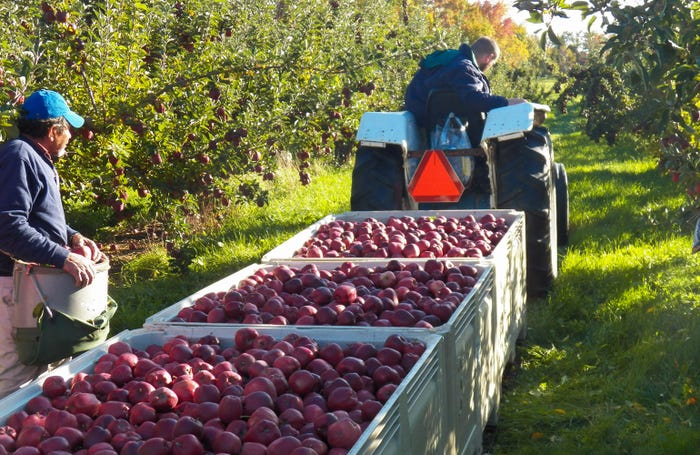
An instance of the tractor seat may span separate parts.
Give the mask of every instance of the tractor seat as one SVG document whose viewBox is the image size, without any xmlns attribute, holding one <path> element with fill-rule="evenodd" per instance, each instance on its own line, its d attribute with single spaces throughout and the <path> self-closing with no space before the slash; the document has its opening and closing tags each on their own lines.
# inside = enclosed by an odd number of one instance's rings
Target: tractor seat
<svg viewBox="0 0 700 455">
<path fill-rule="evenodd" d="M 475 126 L 474 119 L 480 117 L 473 114 L 459 99 L 455 91 L 451 89 L 433 89 L 428 93 L 427 108 L 427 125 L 431 130 L 436 125 L 443 125 L 450 113 L 454 113 L 467 127 L 468 135 L 473 147 L 477 147 L 480 142 L 483 130 L 483 114 Z"/>
</svg>

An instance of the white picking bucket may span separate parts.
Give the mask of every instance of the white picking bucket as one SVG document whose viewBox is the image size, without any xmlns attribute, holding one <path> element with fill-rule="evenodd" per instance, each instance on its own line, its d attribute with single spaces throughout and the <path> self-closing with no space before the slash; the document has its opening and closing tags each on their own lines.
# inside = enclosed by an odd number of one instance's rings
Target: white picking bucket
<svg viewBox="0 0 700 455">
<path fill-rule="evenodd" d="M 109 302 L 108 289 L 108 278 L 109 262 L 106 260 L 95 265 L 96 273 L 94 281 L 88 286 L 81 288 L 77 287 L 73 277 L 61 269 L 20 262 L 15 262 L 14 273 L 14 296 L 15 308 L 13 322 L 14 328 L 37 328 L 37 307 L 43 306 L 46 311 L 51 315 L 51 311 L 56 310 L 83 321 L 92 321 L 104 312 Z"/>
</svg>

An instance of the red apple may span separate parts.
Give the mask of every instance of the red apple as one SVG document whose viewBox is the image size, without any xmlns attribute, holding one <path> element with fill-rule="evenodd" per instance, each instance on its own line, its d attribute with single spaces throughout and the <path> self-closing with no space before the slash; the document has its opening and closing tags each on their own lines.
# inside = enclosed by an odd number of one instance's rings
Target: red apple
<svg viewBox="0 0 700 455">
<path fill-rule="evenodd" d="M 279 425 L 279 418 L 276 413 L 272 408 L 265 407 L 261 407 L 250 413 L 247 423 L 249 429 L 256 424 L 264 420 L 268 420 L 273 422 L 277 425 Z"/>
<path fill-rule="evenodd" d="M 152 368 L 144 375 L 142 375 L 147 383 L 151 384 L 154 388 L 168 386 L 172 384 L 172 376 L 165 368 L 159 367 L 156 366 Z"/>
<path fill-rule="evenodd" d="M 253 343 L 255 339 L 259 336 L 259 332 L 252 328 L 242 328 L 237 330 L 234 338 L 235 346 L 240 352 L 244 352 L 253 347 Z"/>
<path fill-rule="evenodd" d="M 273 441 L 281 436 L 280 430 L 276 423 L 270 420 L 264 419 L 254 424 L 246 433 L 244 437 L 244 442 L 256 442 L 268 446 Z"/>
<path fill-rule="evenodd" d="M 111 422 L 107 427 L 111 434 L 114 435 L 121 434 L 133 431 L 133 427 L 130 422 L 125 419 L 121 418 L 117 418 L 117 419 Z"/>
<path fill-rule="evenodd" d="M 170 441 L 168 441 L 161 437 L 155 437 L 147 440 L 141 445 L 137 448 L 137 455 L 169 455 L 171 452 L 172 445 Z"/>
<path fill-rule="evenodd" d="M 149 396 L 152 391 L 157 388 L 149 382 L 135 380 L 128 383 L 124 387 L 128 392 L 128 398 L 131 403 L 134 404 L 141 402 L 145 402 L 149 400 Z"/>
<path fill-rule="evenodd" d="M 84 433 L 77 428 L 65 426 L 57 429 L 54 436 L 59 436 L 64 437 L 68 441 L 71 448 L 73 449 L 81 445 L 83 441 L 84 437 Z"/>
<path fill-rule="evenodd" d="M 212 402 L 218 403 L 220 398 L 220 392 L 219 388 L 215 385 L 210 383 L 211 384 L 203 384 L 196 388 L 193 395 L 194 401 L 195 403 Z"/>
<path fill-rule="evenodd" d="M 51 400 L 47 397 L 43 395 L 38 395 L 33 397 L 26 403 L 25 407 L 25 411 L 29 414 L 39 413 L 46 414 L 52 407 Z"/>
<path fill-rule="evenodd" d="M 156 421 L 156 411 L 154 407 L 147 402 L 140 402 L 133 405 L 130 411 L 129 419 L 130 423 L 134 426 L 138 426 L 147 421 Z"/>
<path fill-rule="evenodd" d="M 240 454 L 243 455 L 267 455 L 267 445 L 256 442 L 244 442 L 242 446 Z"/>
<path fill-rule="evenodd" d="M 245 394 L 243 401 L 243 407 L 244 411 L 248 414 L 252 413 L 259 408 L 263 407 L 268 408 L 274 408 L 274 400 L 272 396 L 268 393 L 262 390 L 258 390 Z"/>
<path fill-rule="evenodd" d="M 83 442 L 83 447 L 89 449 L 97 445 L 102 443 L 101 447 L 108 449 L 111 448 L 109 441 L 112 435 L 105 427 L 98 425 L 94 425 L 86 431 L 85 430 Z M 93 453 L 95 450 L 93 448 Z"/>
<path fill-rule="evenodd" d="M 132 352 L 131 346 L 127 343 L 123 341 L 117 341 L 108 346 L 108 353 L 118 356 L 126 352 Z"/>
<path fill-rule="evenodd" d="M 240 452 L 242 445 L 240 438 L 235 434 L 231 432 L 226 431 L 222 431 L 216 435 L 212 445 L 213 450 L 218 453 L 227 453 L 231 454 Z"/>
<path fill-rule="evenodd" d="M 357 289 L 353 286 L 349 284 L 340 284 L 333 292 L 333 297 L 336 302 L 346 305 L 354 302 L 357 298 Z"/>
<path fill-rule="evenodd" d="M 304 406 L 303 402 L 301 398 L 298 394 L 292 393 L 284 393 L 278 397 L 275 401 L 275 407 L 279 413 L 291 408 L 296 409 L 301 411 Z"/>
<path fill-rule="evenodd" d="M 359 424 L 348 418 L 344 419 L 341 419 L 329 425 L 328 430 L 328 443 L 333 448 L 340 448 L 350 450 L 362 434 L 362 430 Z"/>
<path fill-rule="evenodd" d="M 243 412 L 243 402 L 241 397 L 228 395 L 222 397 L 219 403 L 219 409 L 218 416 L 225 425 L 240 418 Z"/>
<path fill-rule="evenodd" d="M 70 396 L 66 404 L 66 410 L 74 414 L 81 413 L 91 417 L 97 416 L 101 402 L 93 393 L 78 392 Z"/>
<path fill-rule="evenodd" d="M 268 455 L 288 455 L 295 449 L 302 446 L 301 442 L 298 438 L 291 436 L 283 436 L 273 441 L 268 445 L 267 452 Z"/>
<path fill-rule="evenodd" d="M 195 380 L 184 378 L 186 379 L 180 379 L 173 383 L 171 389 L 175 394 L 177 396 L 178 402 L 183 402 L 194 401 L 194 394 L 195 390 L 200 386 Z"/>
<path fill-rule="evenodd" d="M 290 425 L 298 430 L 300 430 L 306 422 L 303 411 L 295 408 L 288 408 L 278 414 L 279 420 L 281 425 L 286 424 Z"/>
<path fill-rule="evenodd" d="M 49 398 L 53 398 L 58 396 L 65 395 L 68 390 L 68 385 L 67 387 L 66 380 L 62 377 L 57 375 L 47 376 L 42 385 L 42 394 Z"/>
<path fill-rule="evenodd" d="M 304 369 L 305 370 L 298 370 L 291 374 L 288 381 L 290 390 L 296 394 L 301 396 L 305 396 L 310 392 L 318 390 L 321 384 L 319 375 Z"/>
<path fill-rule="evenodd" d="M 128 418 L 130 410 L 130 405 L 124 402 L 118 401 L 107 401 L 101 403 L 99 407 L 98 414 L 101 415 L 110 415 L 118 419 L 124 419 Z"/>
<path fill-rule="evenodd" d="M 175 391 L 165 387 L 159 387 L 150 392 L 148 402 L 155 410 L 160 412 L 172 410 L 178 403 L 178 396 Z"/>
<path fill-rule="evenodd" d="M 177 420 L 173 429 L 173 438 L 176 438 L 181 435 L 187 434 L 191 434 L 198 438 L 201 437 L 203 425 L 201 421 L 193 417 L 184 415 Z"/>
<path fill-rule="evenodd" d="M 326 455 L 328 451 L 328 447 L 325 442 L 313 436 L 302 439 L 302 446 L 314 450 L 316 454 L 321 455 Z M 302 455 L 307 455 L 305 454 L 299 454 Z"/>
<path fill-rule="evenodd" d="M 65 438 L 61 436 L 51 436 L 41 441 L 37 446 L 40 451 L 44 454 L 62 452 L 67 452 L 71 449 L 70 442 Z"/>
<path fill-rule="evenodd" d="M 37 447 L 41 441 L 51 436 L 46 429 L 42 426 L 34 424 L 30 424 L 23 427 L 19 432 L 17 436 L 17 446 L 32 446 Z"/>
<path fill-rule="evenodd" d="M 273 400 L 277 398 L 277 390 L 274 384 L 271 379 L 265 376 L 256 376 L 246 383 L 244 387 L 244 395 L 248 395 L 254 392 L 261 391 L 267 393 Z"/>
<path fill-rule="evenodd" d="M 335 411 L 336 410 L 341 410 L 350 411 L 358 406 L 359 404 L 356 393 L 350 386 L 341 386 L 336 388 L 335 388 L 329 393 L 327 402 L 329 410 Z"/>
<path fill-rule="evenodd" d="M 155 424 L 152 430 L 152 437 L 158 438 L 162 438 L 168 441 L 172 440 L 173 436 L 173 431 L 178 419 L 174 417 L 161 417 Z"/>
</svg>

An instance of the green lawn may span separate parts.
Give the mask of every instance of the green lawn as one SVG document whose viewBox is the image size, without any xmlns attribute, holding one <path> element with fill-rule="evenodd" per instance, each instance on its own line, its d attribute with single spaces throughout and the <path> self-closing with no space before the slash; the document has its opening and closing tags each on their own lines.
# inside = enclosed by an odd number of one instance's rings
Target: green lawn
<svg viewBox="0 0 700 455">
<path fill-rule="evenodd" d="M 612 147 L 593 143 L 577 131 L 575 120 L 566 117 L 550 122 L 558 160 L 566 166 L 569 182 L 571 231 L 569 247 L 560 251 L 560 274 L 548 299 L 529 303 L 528 338 L 519 349 L 519 363 L 505 381 L 498 428 L 491 436 L 489 450 L 498 454 L 698 454 L 700 413 L 696 401 L 700 376 L 700 339 L 698 301 L 700 282 L 697 272 L 700 257 L 691 255 L 692 218 L 681 211 L 683 196 L 680 190 L 656 169 L 655 160 L 641 152 L 642 146 L 629 138 Z"/>
</svg>

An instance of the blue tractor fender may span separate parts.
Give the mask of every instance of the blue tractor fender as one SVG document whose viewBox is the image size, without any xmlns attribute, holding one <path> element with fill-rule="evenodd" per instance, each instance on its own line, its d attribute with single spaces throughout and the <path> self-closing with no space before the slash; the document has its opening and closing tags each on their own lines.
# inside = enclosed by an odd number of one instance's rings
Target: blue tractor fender
<svg viewBox="0 0 700 455">
<path fill-rule="evenodd" d="M 397 112 L 367 112 L 362 115 L 355 139 L 363 146 L 383 148 L 389 145 L 397 145 L 401 147 L 403 152 L 424 150 L 425 146 L 424 135 L 418 127 L 413 114 L 407 111 Z M 535 125 L 542 123 L 543 119 L 538 118 L 551 110 L 548 106 L 539 104 L 526 102 L 491 110 L 486 117 L 482 138 L 482 142 L 490 139 L 507 140 L 532 130 Z"/>
<path fill-rule="evenodd" d="M 423 149 L 423 144 L 421 140 L 421 134 L 414 117 L 412 113 L 407 111 L 402 111 L 398 112 L 367 112 L 362 115 L 356 136 L 356 140 L 363 146 L 379 148 L 383 148 L 389 145 L 399 145 L 402 149 L 405 157 L 406 152 L 410 150 L 414 151 Z"/>
<path fill-rule="evenodd" d="M 488 112 L 484 126 L 482 137 L 482 142 L 490 139 L 507 140 L 521 135 L 532 130 L 534 126 L 543 123 L 545 113 L 551 111 L 548 106 L 540 104 L 526 102 L 494 109 Z"/>
</svg>

